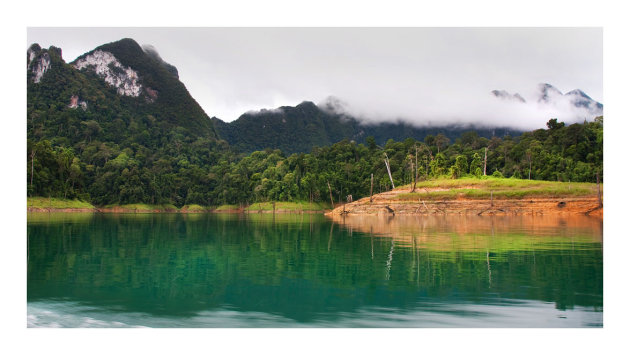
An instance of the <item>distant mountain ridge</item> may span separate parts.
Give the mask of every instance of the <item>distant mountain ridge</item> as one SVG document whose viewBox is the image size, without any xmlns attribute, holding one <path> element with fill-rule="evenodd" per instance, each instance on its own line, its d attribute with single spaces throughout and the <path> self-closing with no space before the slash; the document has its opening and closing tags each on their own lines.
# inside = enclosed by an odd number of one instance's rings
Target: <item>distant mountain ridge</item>
<svg viewBox="0 0 630 355">
<path fill-rule="evenodd" d="M 353 117 L 331 111 L 329 107 L 321 107 L 309 101 L 305 101 L 294 107 L 285 106 L 272 110 L 262 110 L 258 112 L 249 112 L 242 115 L 236 120 L 228 123 L 214 117 L 212 119 L 220 137 L 238 149 L 247 152 L 269 148 L 279 149 L 286 153 L 309 152 L 315 147 L 327 146 L 345 139 L 365 143 L 367 137 L 374 137 L 377 145 L 383 145 L 390 139 L 397 141 L 402 141 L 408 138 L 423 140 L 428 135 L 443 134 L 453 141 L 466 131 L 475 130 L 481 137 L 503 136 L 507 134 L 518 135 L 521 131 L 504 127 L 491 128 L 468 125 L 461 126 L 453 125 L 438 127 L 417 127 L 405 122 L 364 123 Z"/>
<path fill-rule="evenodd" d="M 548 83 L 539 83 L 535 98 L 537 103 L 545 105 L 559 105 L 565 103 L 575 108 L 586 118 L 592 118 L 603 115 L 603 105 L 594 100 L 580 89 L 575 89 L 564 94 L 559 89 Z M 527 103 L 527 100 L 518 93 L 512 94 L 504 90 L 492 90 L 491 94 L 501 100 L 522 103 Z"/>
</svg>

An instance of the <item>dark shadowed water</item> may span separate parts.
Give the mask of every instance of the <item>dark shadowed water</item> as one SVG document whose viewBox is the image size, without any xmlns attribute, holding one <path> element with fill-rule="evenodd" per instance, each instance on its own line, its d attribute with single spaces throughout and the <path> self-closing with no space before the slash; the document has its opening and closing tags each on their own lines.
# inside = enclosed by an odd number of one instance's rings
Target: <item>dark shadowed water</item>
<svg viewBox="0 0 630 355">
<path fill-rule="evenodd" d="M 28 217 L 28 327 L 603 327 L 603 299 L 602 221 L 587 217 L 459 217 L 350 217 L 332 220 L 320 215 L 148 214 L 62 214 L 30 213 Z"/>
</svg>

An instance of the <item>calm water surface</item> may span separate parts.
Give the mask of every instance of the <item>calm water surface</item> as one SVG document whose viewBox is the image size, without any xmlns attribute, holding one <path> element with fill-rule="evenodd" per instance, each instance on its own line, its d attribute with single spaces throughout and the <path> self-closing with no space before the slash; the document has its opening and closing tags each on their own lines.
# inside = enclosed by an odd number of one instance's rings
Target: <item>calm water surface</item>
<svg viewBox="0 0 630 355">
<path fill-rule="evenodd" d="M 445 217 L 349 217 L 332 220 L 320 215 L 293 215 L 73 214 L 30 213 L 28 217 L 27 327 L 603 327 L 603 309 L 602 220 L 582 216 L 562 217 Z"/>
</svg>

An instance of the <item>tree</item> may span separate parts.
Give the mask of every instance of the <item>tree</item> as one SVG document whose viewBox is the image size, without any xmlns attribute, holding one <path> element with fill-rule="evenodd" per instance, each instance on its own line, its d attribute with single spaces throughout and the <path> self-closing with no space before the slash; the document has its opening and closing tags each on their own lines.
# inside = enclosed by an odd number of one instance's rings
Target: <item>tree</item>
<svg viewBox="0 0 630 355">
<path fill-rule="evenodd" d="M 441 148 L 447 146 L 450 141 L 450 139 L 443 134 L 441 133 L 435 137 L 435 144 L 437 147 L 437 153 L 440 153 Z"/>
<path fill-rule="evenodd" d="M 468 169 L 468 165 L 466 157 L 463 155 L 458 155 L 456 158 L 455 164 L 451 167 L 451 176 L 456 179 L 461 177 L 464 173 L 465 174 Z"/>
<path fill-rule="evenodd" d="M 447 165 L 447 161 L 445 155 L 442 153 L 438 153 L 433 161 L 432 160 L 430 164 L 431 170 L 431 174 L 435 177 L 437 177 L 446 174 Z"/>
<path fill-rule="evenodd" d="M 481 158 L 479 154 L 475 152 L 473 155 L 472 161 L 471 161 L 469 170 L 470 174 L 474 175 L 478 177 L 481 176 L 482 172 L 481 169 L 482 165 Z"/>
<path fill-rule="evenodd" d="M 565 126 L 564 122 L 562 122 L 558 123 L 558 120 L 555 118 L 549 120 L 546 125 L 550 130 L 556 130 L 561 128 Z"/>
</svg>

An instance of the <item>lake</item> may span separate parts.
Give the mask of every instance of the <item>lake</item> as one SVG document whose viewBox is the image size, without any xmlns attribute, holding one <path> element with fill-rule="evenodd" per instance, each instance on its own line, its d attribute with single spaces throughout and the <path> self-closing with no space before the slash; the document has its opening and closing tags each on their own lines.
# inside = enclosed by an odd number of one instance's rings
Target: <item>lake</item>
<svg viewBox="0 0 630 355">
<path fill-rule="evenodd" d="M 601 219 L 582 216 L 385 216 L 329 217 L 311 214 L 127 214 L 29 213 L 27 220 L 27 327 L 423 327 L 603 327 L 603 228 Z"/>
</svg>

